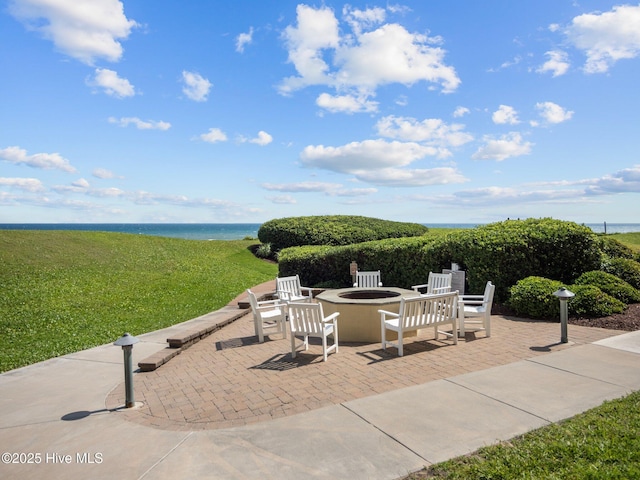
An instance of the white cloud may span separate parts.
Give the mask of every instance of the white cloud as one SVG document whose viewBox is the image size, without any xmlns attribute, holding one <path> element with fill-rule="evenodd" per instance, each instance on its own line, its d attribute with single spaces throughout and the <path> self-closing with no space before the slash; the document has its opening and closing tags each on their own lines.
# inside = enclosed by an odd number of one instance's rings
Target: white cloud
<svg viewBox="0 0 640 480">
<path fill-rule="evenodd" d="M 70 164 L 68 160 L 64 158 L 58 153 L 40 153 L 28 155 L 26 150 L 16 146 L 11 146 L 0 150 L 0 159 L 4 160 L 17 165 L 22 164 L 35 168 L 50 170 L 56 169 L 71 173 L 76 172 L 76 169 Z"/>
<path fill-rule="evenodd" d="M 297 204 L 297 200 L 293 197 L 289 195 L 281 195 L 277 196 L 268 196 L 265 198 L 275 204 Z"/>
<path fill-rule="evenodd" d="M 342 173 L 355 173 L 370 170 L 403 166 L 428 155 L 437 155 L 437 150 L 432 147 L 424 146 L 414 142 L 400 142 L 396 141 L 390 142 L 383 140 L 366 140 L 362 142 L 352 142 L 346 145 L 338 147 L 326 147 L 321 145 L 305 147 L 300 156 L 302 162 L 305 166 L 319 168 Z"/>
<path fill-rule="evenodd" d="M 640 164 L 621 170 L 611 175 L 607 175 L 592 182 L 591 186 L 587 188 L 587 193 L 594 195 L 613 194 L 628 192 L 636 193 L 640 192 Z"/>
<path fill-rule="evenodd" d="M 536 70 L 538 73 L 542 73 L 551 72 L 553 77 L 564 75 L 568 71 L 570 64 L 568 61 L 568 56 L 566 52 L 558 50 L 550 51 L 545 53 L 549 58 L 545 63 Z"/>
<path fill-rule="evenodd" d="M 516 132 L 509 132 L 511 133 L 501 136 L 498 140 L 489 136 L 485 136 L 484 139 L 485 144 L 478 149 L 472 156 L 472 159 L 491 160 L 502 161 L 508 158 L 531 154 L 532 142 L 525 142 L 520 134 Z"/>
<path fill-rule="evenodd" d="M 536 109 L 540 112 L 540 116 L 547 122 L 553 124 L 561 123 L 570 119 L 571 119 L 574 113 L 573 111 L 568 111 L 556 104 L 552 102 L 542 102 L 536 104 Z"/>
<path fill-rule="evenodd" d="M 398 117 L 391 115 L 380 119 L 377 123 L 376 127 L 378 134 L 385 137 L 407 141 L 420 142 L 438 148 L 437 157 L 447 157 L 452 155 L 448 147 L 458 147 L 473 140 L 473 136 L 463 131 L 465 125 L 459 124 L 453 124 L 449 125 L 439 119 L 427 119 L 420 121 L 410 117 Z"/>
<path fill-rule="evenodd" d="M 210 82 L 199 74 L 194 72 L 182 71 L 182 80 L 185 84 L 182 91 L 189 99 L 200 102 L 208 100 L 206 99 L 212 86 Z"/>
<path fill-rule="evenodd" d="M 257 137 L 249 140 L 249 143 L 253 143 L 261 146 L 265 146 L 269 144 L 273 141 L 273 137 L 271 135 L 264 131 L 259 131 Z"/>
<path fill-rule="evenodd" d="M 367 99 L 367 96 L 362 95 L 358 96 L 350 95 L 339 95 L 333 96 L 327 93 L 321 93 L 316 100 L 317 105 L 333 113 L 340 112 L 348 113 L 350 114 L 358 112 L 375 112 L 378 108 L 378 102 L 371 101 Z"/>
<path fill-rule="evenodd" d="M 343 16 L 345 20 L 349 24 L 356 35 L 358 35 L 364 30 L 368 30 L 384 22 L 386 15 L 386 10 L 380 7 L 369 8 L 365 10 L 362 10 L 354 8 L 349 5 L 345 5 L 343 8 Z"/>
<path fill-rule="evenodd" d="M 279 184 L 265 183 L 260 186 L 266 190 L 275 191 L 297 193 L 324 193 L 329 196 L 352 197 L 369 195 L 377 192 L 376 188 L 356 188 L 352 189 L 344 188 L 341 184 L 321 182 L 296 182 L 298 183 Z"/>
<path fill-rule="evenodd" d="M 440 167 L 442 168 L 422 169 L 409 169 L 387 168 L 369 171 L 359 171 L 356 176 L 359 180 L 380 186 L 401 187 L 414 187 L 436 185 L 456 184 L 468 181 L 462 174 L 455 169 L 450 167 Z"/>
<path fill-rule="evenodd" d="M 33 178 L 12 178 L 0 177 L 0 186 L 4 186 L 6 187 L 13 188 L 30 192 L 35 192 L 44 191 L 45 189 L 41 181 L 37 179 Z"/>
<path fill-rule="evenodd" d="M 227 136 L 223 131 L 218 128 L 210 128 L 208 132 L 200 135 L 199 137 L 200 139 L 209 143 L 213 143 L 222 142 L 227 140 Z"/>
<path fill-rule="evenodd" d="M 119 119 L 113 118 L 115 117 L 111 117 L 107 120 L 111 123 L 116 124 L 122 127 L 126 127 L 132 124 L 141 130 L 167 130 L 171 128 L 171 124 L 167 122 L 161 121 L 155 121 L 151 120 L 147 121 L 144 121 L 136 117 L 123 117 Z"/>
<path fill-rule="evenodd" d="M 453 168 L 413 169 L 402 168 L 428 155 L 434 156 L 438 154 L 438 149 L 431 146 L 427 146 L 414 142 L 387 141 L 379 139 L 360 142 L 355 142 L 339 147 L 307 146 L 301 154 L 301 161 L 303 165 L 352 175 L 359 181 L 382 186 L 405 187 L 459 183 L 467 180 Z"/>
<path fill-rule="evenodd" d="M 445 51 L 437 46 L 442 40 L 438 37 L 429 37 L 423 34 L 412 34 L 399 24 L 389 23 L 380 25 L 385 19 L 385 11 L 380 8 L 360 10 L 347 6 L 344 10 L 346 22 L 350 25 L 353 33 L 341 35 L 339 23 L 332 9 L 325 7 L 316 9 L 305 5 L 297 5 L 297 24 L 286 28 L 283 37 L 289 53 L 289 62 L 293 64 L 298 74 L 284 79 L 280 86 L 280 93 L 288 94 L 311 85 L 323 85 L 337 89 L 338 96 L 332 97 L 322 97 L 321 102 L 336 111 L 354 112 L 354 106 L 340 107 L 339 102 L 358 100 L 358 104 L 365 105 L 366 97 L 373 95 L 379 86 L 392 83 L 400 83 L 408 86 L 421 81 L 440 86 L 444 93 L 454 92 L 460 83 L 454 68 L 444 64 Z"/>
<path fill-rule="evenodd" d="M 613 7 L 610 11 L 602 13 L 589 13 L 575 17 L 572 22 L 564 31 L 569 41 L 577 48 L 583 51 L 588 56 L 583 70 L 587 73 L 605 73 L 617 60 L 635 58 L 640 52 L 640 5 L 621 5 Z"/>
<path fill-rule="evenodd" d="M 114 70 L 99 68 L 95 70 L 95 74 L 93 78 L 87 81 L 87 85 L 103 88 L 106 94 L 118 98 L 130 97 L 135 95 L 135 88 L 127 79 L 121 78 L 118 75 Z"/>
<path fill-rule="evenodd" d="M 58 50 L 89 65 L 93 65 L 96 59 L 105 59 L 114 63 L 121 58 L 123 51 L 120 41 L 128 37 L 132 29 L 138 25 L 134 20 L 130 20 L 125 16 L 122 2 L 114 0 L 11 0 L 9 10 L 13 16 L 24 22 L 27 27 L 40 33 L 47 39 L 52 41 Z"/>
<path fill-rule="evenodd" d="M 253 27 L 250 27 L 249 32 L 239 34 L 236 39 L 236 51 L 243 54 L 245 46 L 251 44 L 254 30 Z"/>
<path fill-rule="evenodd" d="M 458 107 L 457 107 L 453 114 L 454 119 L 455 118 L 458 118 L 470 113 L 470 111 L 469 109 L 465 107 L 460 106 Z"/>
<path fill-rule="evenodd" d="M 97 168 L 93 170 L 92 175 L 97 178 L 102 179 L 106 179 L 123 178 L 119 176 L 118 176 L 111 171 L 103 168 Z"/>
<path fill-rule="evenodd" d="M 497 124 L 510 124 L 512 125 L 520 123 L 518 119 L 516 110 L 513 107 L 505 105 L 500 105 L 497 111 L 493 112 L 492 118 L 493 122 Z"/>
</svg>

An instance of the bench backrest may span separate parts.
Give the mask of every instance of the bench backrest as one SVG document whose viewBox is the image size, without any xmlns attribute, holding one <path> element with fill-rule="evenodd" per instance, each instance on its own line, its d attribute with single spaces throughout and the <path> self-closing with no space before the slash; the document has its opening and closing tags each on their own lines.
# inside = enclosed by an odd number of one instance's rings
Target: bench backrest
<svg viewBox="0 0 640 480">
<path fill-rule="evenodd" d="M 404 330 L 411 330 L 419 328 L 424 328 L 444 323 L 450 323 L 457 318 L 458 300 L 458 291 L 432 295 L 425 295 L 401 300 L 399 315 L 399 326 Z"/>
</svg>

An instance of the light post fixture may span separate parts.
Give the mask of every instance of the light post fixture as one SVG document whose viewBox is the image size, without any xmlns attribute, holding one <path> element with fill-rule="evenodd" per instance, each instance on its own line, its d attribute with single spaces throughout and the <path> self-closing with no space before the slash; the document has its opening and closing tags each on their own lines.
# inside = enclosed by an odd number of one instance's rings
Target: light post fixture
<svg viewBox="0 0 640 480">
<path fill-rule="evenodd" d="M 133 383 L 132 349 L 134 344 L 139 342 L 140 340 L 126 332 L 124 335 L 114 342 L 114 345 L 122 347 L 124 358 L 125 387 L 126 393 L 126 400 L 125 404 L 126 408 L 131 408 L 135 406 Z"/>
<path fill-rule="evenodd" d="M 562 287 L 552 294 L 559 298 L 560 302 L 560 310 L 561 332 L 561 343 L 567 343 L 568 341 L 567 327 L 568 317 L 568 300 L 574 297 L 575 294 L 564 287 Z"/>
</svg>

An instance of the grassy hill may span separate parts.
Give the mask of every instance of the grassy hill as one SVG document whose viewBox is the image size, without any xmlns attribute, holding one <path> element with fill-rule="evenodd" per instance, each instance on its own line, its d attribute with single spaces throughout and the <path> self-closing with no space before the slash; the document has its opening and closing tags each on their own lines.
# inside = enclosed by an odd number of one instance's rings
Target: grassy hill
<svg viewBox="0 0 640 480">
<path fill-rule="evenodd" d="M 0 230 L 0 336 L 3 340 L 3 347 L 0 351 L 0 372 L 61 355 L 114 341 L 125 332 L 135 335 L 169 326 L 221 308 L 248 287 L 276 278 L 277 266 L 255 258 L 248 248 L 256 241 L 199 241 L 114 233 L 66 231 L 16 231 Z"/>
</svg>

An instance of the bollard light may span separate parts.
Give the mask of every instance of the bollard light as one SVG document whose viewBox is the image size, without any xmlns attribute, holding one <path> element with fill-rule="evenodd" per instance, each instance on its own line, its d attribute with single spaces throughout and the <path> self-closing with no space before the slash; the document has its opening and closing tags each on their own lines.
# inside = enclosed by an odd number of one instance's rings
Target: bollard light
<svg viewBox="0 0 640 480">
<path fill-rule="evenodd" d="M 128 333 L 125 333 L 124 335 L 114 342 L 114 345 L 122 347 L 124 358 L 125 387 L 126 393 L 126 400 L 125 404 L 126 408 L 131 408 L 135 406 L 133 383 L 132 349 L 134 344 L 140 342 L 136 337 L 132 336 Z"/>
<path fill-rule="evenodd" d="M 552 294 L 559 298 L 560 302 L 560 310 L 561 332 L 561 343 L 567 343 L 568 341 L 567 325 L 568 319 L 568 300 L 576 295 L 564 287 L 562 287 Z"/>
</svg>

